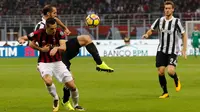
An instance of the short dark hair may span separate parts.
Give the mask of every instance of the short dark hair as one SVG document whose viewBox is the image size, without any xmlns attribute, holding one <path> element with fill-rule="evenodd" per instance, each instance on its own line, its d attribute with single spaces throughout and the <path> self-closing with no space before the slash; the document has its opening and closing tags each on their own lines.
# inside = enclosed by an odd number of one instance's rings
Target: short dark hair
<svg viewBox="0 0 200 112">
<path fill-rule="evenodd" d="M 53 11 L 53 7 L 55 6 L 51 5 L 45 5 L 43 9 L 42 8 L 42 13 L 43 15 L 47 15 L 48 12 L 52 12 Z"/>
<path fill-rule="evenodd" d="M 49 27 L 49 25 L 54 25 L 56 22 L 57 21 L 53 18 L 48 18 L 46 21 L 46 26 Z"/>
<path fill-rule="evenodd" d="M 164 6 L 167 5 L 172 5 L 172 8 L 175 8 L 175 6 L 173 2 L 174 1 L 170 1 L 168 0 L 164 2 Z"/>
</svg>

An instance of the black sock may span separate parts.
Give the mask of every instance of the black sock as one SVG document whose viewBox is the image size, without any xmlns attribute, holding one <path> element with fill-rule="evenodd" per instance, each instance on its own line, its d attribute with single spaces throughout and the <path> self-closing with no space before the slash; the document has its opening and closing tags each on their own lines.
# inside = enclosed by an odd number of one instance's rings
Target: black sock
<svg viewBox="0 0 200 112">
<path fill-rule="evenodd" d="M 70 95 L 70 90 L 67 88 L 63 87 L 63 103 L 67 103 L 65 102 L 69 101 Z"/>
<path fill-rule="evenodd" d="M 178 86 L 178 78 L 176 73 L 173 75 L 169 74 L 170 77 L 173 78 L 175 83 L 176 87 Z"/>
<path fill-rule="evenodd" d="M 159 75 L 159 79 L 160 85 L 163 90 L 164 93 L 168 93 L 167 88 L 167 83 L 166 79 L 164 75 Z"/>
<path fill-rule="evenodd" d="M 97 49 L 93 42 L 89 44 L 86 46 L 87 51 L 91 54 L 97 65 L 103 64 L 102 63 L 102 61 L 100 57 Z"/>
</svg>

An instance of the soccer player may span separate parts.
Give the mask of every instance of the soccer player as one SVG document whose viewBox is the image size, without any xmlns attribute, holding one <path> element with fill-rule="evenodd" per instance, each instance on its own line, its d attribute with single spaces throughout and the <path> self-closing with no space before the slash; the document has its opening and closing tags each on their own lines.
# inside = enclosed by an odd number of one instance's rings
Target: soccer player
<svg viewBox="0 0 200 112">
<path fill-rule="evenodd" d="M 196 49 L 198 49 L 199 47 L 199 45 L 200 33 L 197 26 L 196 27 L 195 25 L 194 30 L 192 33 L 192 38 L 191 36 L 192 41 L 192 45 L 194 49 L 194 53 L 195 57 L 197 57 L 196 53 Z M 199 49 L 199 50 L 200 50 L 200 49 Z"/>
<path fill-rule="evenodd" d="M 83 46 L 85 46 L 88 51 L 93 57 L 97 65 L 96 69 L 100 71 L 113 72 L 114 70 L 106 65 L 101 59 L 99 55 L 98 51 L 96 47 L 92 41 L 90 37 L 91 36 L 85 35 L 81 35 L 76 38 L 70 39 L 66 42 L 66 46 L 67 48 L 65 52 L 63 52 L 62 60 L 67 67 L 69 71 L 70 69 L 70 64 L 71 66 L 70 60 L 76 56 L 79 52 L 79 48 Z M 46 19 L 48 18 L 57 16 L 57 12 L 55 7 L 50 5 L 48 5 L 44 7 L 43 12 L 44 18 L 43 16 L 42 21 L 37 24 L 35 29 L 40 28 L 44 28 L 45 26 Z M 71 110 L 73 110 L 72 109 L 69 102 L 68 103 L 70 92 L 69 94 L 69 90 L 67 88 L 63 88 L 64 94 L 62 104 L 63 104 L 68 108 Z M 28 40 L 27 36 L 23 36 L 18 38 L 19 43 L 23 44 L 26 40 Z M 35 49 L 40 50 L 41 48 L 34 44 L 35 43 L 30 43 L 30 46 Z M 79 110 L 84 110 L 79 106 L 77 106 L 76 109 Z"/>
<path fill-rule="evenodd" d="M 38 22 L 34 29 L 34 31 L 38 30 L 39 29 L 45 28 L 46 20 L 49 18 L 54 18 L 56 20 L 57 24 L 59 24 L 63 29 L 65 34 L 68 35 L 71 33 L 68 29 L 57 17 L 57 10 L 54 6 L 50 5 L 46 5 L 43 9 L 42 11 L 43 17 L 42 16 L 42 21 Z M 67 98 L 67 99 L 64 100 L 67 102 L 63 103 L 63 102 L 61 103 L 65 105 L 67 109 L 72 110 L 74 110 L 74 106 L 73 108 L 69 101 L 70 93 L 69 89 L 66 87 L 65 86 L 66 90 L 64 89 L 63 89 L 65 98 Z M 30 41 L 29 46 L 37 50 L 41 51 L 45 51 L 46 49 L 46 47 L 40 48 L 41 47 L 37 47 L 39 46 L 33 43 L 35 42 L 31 42 Z M 19 37 L 18 39 L 19 43 L 24 43 L 27 39 L 28 41 L 28 37 L 26 36 L 22 36 L 24 37 Z M 80 106 L 76 106 L 76 110 L 85 110 Z M 48 90 L 50 93 L 49 89 Z M 65 96 L 68 96 L 68 98 L 67 97 Z"/>
<path fill-rule="evenodd" d="M 175 70 L 176 69 L 177 61 L 177 56 L 179 52 L 179 47 L 178 38 L 177 34 L 178 32 L 182 34 L 183 44 L 182 52 L 182 56 L 186 59 L 187 58 L 186 54 L 187 42 L 187 37 L 185 33 L 185 31 L 180 21 L 180 19 L 176 18 L 173 16 L 174 8 L 174 3 L 171 1 L 165 1 L 164 4 L 164 16 L 155 20 L 155 21 L 151 26 L 151 27 L 143 36 L 143 38 L 148 38 L 156 28 L 158 29 L 159 33 L 159 44 L 157 50 L 156 61 L 156 65 L 158 72 L 160 85 L 163 90 L 163 94 L 158 98 L 165 98 L 169 97 L 169 96 L 167 88 L 167 82 L 165 76 L 165 70 L 167 67 L 167 71 L 170 77 L 174 79 L 174 81 L 177 93 L 179 90 L 180 92 L 181 86 L 180 79 L 179 79 Z"/>
<path fill-rule="evenodd" d="M 55 19 L 56 19 L 57 24 L 61 26 L 64 31 L 65 34 L 68 35 L 71 33 L 67 27 L 57 18 L 57 11 L 56 7 L 55 7 L 51 5 L 47 5 L 43 8 L 42 12 L 43 16 L 42 19 L 43 20 L 39 22 L 39 24 L 38 22 L 34 29 L 35 32 L 37 30 L 45 27 L 46 19 L 48 19 L 50 17 L 54 18 Z"/>
<path fill-rule="evenodd" d="M 77 55 L 80 47 L 85 46 L 87 50 L 93 57 L 93 58 L 97 65 L 96 68 L 96 70 L 101 71 L 110 72 L 114 72 L 114 69 L 111 68 L 105 64 L 106 63 L 102 61 L 99 55 L 98 51 L 96 47 L 92 41 L 91 37 L 87 35 L 81 35 L 76 38 L 70 39 L 66 42 L 67 46 L 71 48 L 72 46 L 74 50 L 69 53 L 72 54 L 68 57 L 65 57 L 70 60 L 71 59 Z M 45 26 L 45 20 L 50 17 L 55 18 L 58 24 L 62 26 L 64 29 L 67 35 L 71 33 L 65 25 L 57 18 L 56 19 L 57 13 L 56 7 L 50 5 L 46 5 L 43 10 L 43 14 L 42 21 L 41 21 L 36 25 L 35 30 L 46 27 Z M 18 38 L 19 43 L 22 44 L 26 41 L 28 40 L 27 36 L 23 36 Z M 34 46 L 34 44 L 29 43 L 32 45 L 30 46 Z M 77 52 L 75 53 L 70 53 L 72 52 Z"/>
<path fill-rule="evenodd" d="M 41 51 L 40 52 L 38 59 L 38 65 L 37 67 L 44 82 L 47 87 L 47 88 L 54 99 L 53 104 L 53 112 L 57 112 L 59 109 L 59 98 L 56 91 L 55 85 L 53 84 L 52 77 L 53 76 L 60 82 L 62 82 L 65 86 L 69 88 L 72 94 L 72 100 L 76 108 L 76 106 L 78 106 L 79 95 L 73 79 L 71 73 L 67 70 L 65 65 L 62 61 L 61 54 L 60 55 L 59 51 L 65 51 L 66 49 L 66 43 L 65 36 L 64 32 L 57 28 L 57 24 L 55 19 L 53 18 L 48 18 L 46 21 L 46 28 L 42 29 L 40 29 L 31 33 L 27 36 L 29 40 L 34 41 L 32 42 L 37 42 L 39 46 L 37 46 L 42 48 L 43 49 L 37 48 Z"/>
</svg>

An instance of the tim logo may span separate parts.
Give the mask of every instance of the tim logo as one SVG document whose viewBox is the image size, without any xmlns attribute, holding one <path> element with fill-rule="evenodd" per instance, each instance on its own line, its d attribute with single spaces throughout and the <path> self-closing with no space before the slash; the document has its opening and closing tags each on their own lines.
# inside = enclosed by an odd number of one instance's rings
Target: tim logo
<svg viewBox="0 0 200 112">
<path fill-rule="evenodd" d="M 35 56 L 35 54 L 34 49 L 33 49 L 30 47 L 26 47 L 24 51 L 25 51 L 24 54 L 25 57 Z"/>
</svg>

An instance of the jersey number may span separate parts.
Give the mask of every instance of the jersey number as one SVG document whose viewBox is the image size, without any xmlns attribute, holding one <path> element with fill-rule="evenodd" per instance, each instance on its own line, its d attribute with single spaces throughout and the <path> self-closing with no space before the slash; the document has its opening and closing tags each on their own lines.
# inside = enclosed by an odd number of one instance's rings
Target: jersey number
<svg viewBox="0 0 200 112">
<path fill-rule="evenodd" d="M 170 64 L 171 64 L 174 65 L 172 64 L 177 65 L 177 60 L 172 58 L 170 58 Z"/>
</svg>

